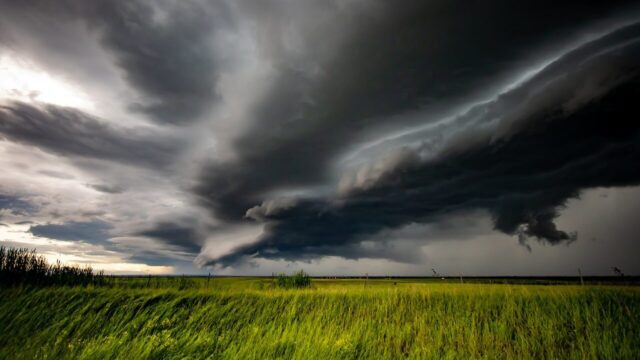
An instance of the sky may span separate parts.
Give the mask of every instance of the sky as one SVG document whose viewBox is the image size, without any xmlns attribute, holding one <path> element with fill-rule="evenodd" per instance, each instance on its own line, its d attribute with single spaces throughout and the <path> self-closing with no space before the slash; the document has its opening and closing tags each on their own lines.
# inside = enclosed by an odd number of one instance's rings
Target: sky
<svg viewBox="0 0 640 360">
<path fill-rule="evenodd" d="M 51 261 L 88 265 L 111 274 L 185 274 L 260 275 L 304 269 L 313 275 L 432 275 L 432 270 L 448 276 L 556 275 L 613 275 L 612 267 L 640 276 L 640 109 L 640 1 L 474 1 L 308 0 L 160 1 L 0 0 L 0 246 L 35 248 Z"/>
</svg>

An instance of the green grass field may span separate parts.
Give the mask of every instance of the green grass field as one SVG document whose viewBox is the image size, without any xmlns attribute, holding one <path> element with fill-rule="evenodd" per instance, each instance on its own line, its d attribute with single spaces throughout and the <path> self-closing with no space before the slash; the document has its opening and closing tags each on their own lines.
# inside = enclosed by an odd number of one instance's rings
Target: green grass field
<svg viewBox="0 0 640 360">
<path fill-rule="evenodd" d="M 363 280 L 313 280 L 312 288 L 287 290 L 274 288 L 270 279 L 244 278 L 217 278 L 208 282 L 202 278 L 171 279 L 119 279 L 109 287 L 56 287 L 37 289 L 0 289 L 0 359 L 58 358 L 81 359 L 190 359 L 210 358 L 237 359 L 348 359 L 511 358 L 640 359 L 640 287 L 604 285 L 545 285 L 461 284 L 423 280 L 369 280 L 365 288 Z"/>
</svg>

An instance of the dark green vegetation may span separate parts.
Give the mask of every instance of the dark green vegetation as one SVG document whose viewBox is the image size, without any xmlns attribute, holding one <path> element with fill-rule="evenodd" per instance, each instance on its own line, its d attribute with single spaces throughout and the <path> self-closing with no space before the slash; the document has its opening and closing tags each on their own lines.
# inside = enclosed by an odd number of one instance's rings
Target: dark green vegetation
<svg viewBox="0 0 640 360">
<path fill-rule="evenodd" d="M 0 288 L 0 358 L 138 359 L 227 358 L 231 359 L 312 358 L 342 359 L 357 358 L 380 359 L 415 358 L 514 358 L 640 359 L 640 288 L 632 286 L 467 284 L 440 282 L 429 279 L 375 280 L 343 280 L 314 279 L 310 287 L 303 289 L 280 289 L 271 278 L 141 278 L 113 278 L 110 286 L 23 288 Z"/>
<path fill-rule="evenodd" d="M 23 248 L 7 248 L 0 245 L 0 286 L 41 286 L 62 285 L 75 286 L 100 285 L 104 283 L 104 277 L 102 272 L 94 274 L 91 267 L 81 268 L 77 266 L 73 266 L 63 265 L 59 262 L 53 265 L 47 263 L 46 259 L 42 256 L 37 254 L 35 250 L 31 250 Z"/>
<path fill-rule="evenodd" d="M 277 276 L 275 280 L 275 285 L 280 288 L 286 288 L 290 289 L 295 288 L 303 288 L 311 286 L 311 277 L 302 270 L 291 275 L 287 275 L 282 273 Z"/>
</svg>

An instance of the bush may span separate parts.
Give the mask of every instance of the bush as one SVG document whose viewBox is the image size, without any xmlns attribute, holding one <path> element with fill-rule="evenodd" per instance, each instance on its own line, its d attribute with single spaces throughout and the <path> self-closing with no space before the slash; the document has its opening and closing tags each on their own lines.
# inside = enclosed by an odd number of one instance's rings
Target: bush
<svg viewBox="0 0 640 360">
<path fill-rule="evenodd" d="M 94 274 L 91 267 L 81 268 L 77 266 L 62 265 L 58 260 L 55 265 L 50 265 L 43 256 L 37 254 L 35 250 L 31 250 L 24 248 L 7 248 L 0 245 L 0 286 L 8 286 L 31 285 L 39 286 L 58 285 L 81 285 L 85 286 L 90 284 L 101 285 L 104 283 L 104 274 L 101 272 Z"/>
<path fill-rule="evenodd" d="M 275 280 L 275 286 L 282 288 L 300 288 L 309 287 L 311 284 L 311 277 L 306 273 L 302 270 L 291 275 L 287 275 L 282 273 L 277 276 Z"/>
</svg>

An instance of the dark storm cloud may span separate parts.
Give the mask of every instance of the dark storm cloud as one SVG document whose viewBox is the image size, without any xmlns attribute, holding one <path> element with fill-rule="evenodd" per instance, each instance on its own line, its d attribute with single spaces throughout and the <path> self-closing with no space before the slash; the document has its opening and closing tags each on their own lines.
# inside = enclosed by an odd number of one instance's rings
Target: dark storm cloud
<svg viewBox="0 0 640 360">
<path fill-rule="evenodd" d="M 82 241 L 93 244 L 104 245 L 110 237 L 109 232 L 111 225 L 102 221 L 92 221 L 90 222 L 69 222 L 61 224 L 51 224 L 30 226 L 29 232 L 35 236 L 43 237 L 51 239 L 74 241 Z"/>
<path fill-rule="evenodd" d="M 200 234 L 191 226 L 187 226 L 180 224 L 168 222 L 162 222 L 149 229 L 137 233 L 134 235 L 152 238 L 164 244 L 181 251 L 191 254 L 196 254 L 200 251 L 202 240 Z"/>
<path fill-rule="evenodd" d="M 216 33 L 218 29 L 232 26 L 232 17 L 224 2 L 174 1 L 149 2 L 145 1 L 69 1 L 51 2 L 34 0 L 32 1 L 6 2 L 0 5 L 0 11 L 5 13 L 5 21 L 16 27 L 23 27 L 25 31 L 48 42 L 58 42 L 57 34 L 49 32 L 39 24 L 52 21 L 56 24 L 80 21 L 90 30 L 96 33 L 105 49 L 112 53 L 127 82 L 144 97 L 140 101 L 129 104 L 132 111 L 145 113 L 160 123 L 183 124 L 190 123 L 210 107 L 216 99 L 215 90 L 219 66 L 226 61 L 224 54 L 216 54 Z M 9 39 L 0 38 L 0 42 L 11 43 Z"/>
<path fill-rule="evenodd" d="M 261 43 L 281 50 L 268 52 L 279 73 L 268 94 L 254 109 L 254 124 L 234 141 L 234 161 L 215 162 L 206 169 L 196 190 L 203 202 L 217 217 L 236 221 L 242 218 L 247 209 L 261 202 L 268 191 L 298 186 L 320 184 L 327 179 L 328 168 L 341 151 L 372 129 L 410 125 L 391 115 L 418 109 L 429 109 L 436 114 L 453 105 L 457 99 L 470 96 L 504 79 L 506 71 L 527 65 L 526 60 L 557 49 L 576 39 L 585 26 L 616 12 L 629 4 L 597 2 L 565 2 L 551 6 L 539 1 L 513 2 L 430 2 L 418 1 L 397 3 L 373 1 L 367 9 L 329 3 L 324 10 L 333 16 L 309 18 L 295 29 L 271 25 L 297 23 L 279 18 L 291 15 L 286 11 L 275 11 L 267 6 L 247 7 L 260 24 L 270 24 L 261 29 Z M 288 51 L 285 45 L 292 30 L 299 38 L 300 48 Z"/>
<path fill-rule="evenodd" d="M 118 65 L 125 71 L 128 82 L 150 98 L 150 103 L 132 104 L 132 109 L 146 113 L 159 121 L 177 124 L 190 122 L 204 111 L 214 100 L 214 92 L 217 75 L 213 36 L 215 27 L 228 22 L 229 18 L 227 11 L 221 2 L 208 3 L 192 2 L 160 2 L 154 3 L 142 1 L 99 1 L 86 5 L 85 15 L 90 27 L 99 29 L 104 45 L 116 55 Z"/>
<path fill-rule="evenodd" d="M 121 129 L 113 127 L 81 111 L 70 108 L 47 105 L 33 105 L 21 102 L 12 102 L 0 106 L 0 138 L 34 146 L 46 151 L 62 155 L 80 157 L 102 159 L 148 167 L 163 168 L 175 154 L 177 149 L 181 144 L 174 139 L 143 128 Z"/>
<path fill-rule="evenodd" d="M 583 188 L 626 186 L 640 184 L 640 169 L 636 165 L 640 159 L 640 126 L 637 122 L 640 111 L 634 102 L 640 94 L 640 25 L 633 25 L 618 31 L 568 54 L 520 87 L 502 95 L 495 101 L 478 106 L 452 122 L 461 126 L 441 144 L 437 155 L 423 159 L 420 155 L 422 148 L 405 149 L 406 155 L 396 157 L 369 179 L 352 184 L 338 198 L 298 200 L 295 205 L 254 208 L 246 215 L 264 223 L 264 232 L 257 242 L 238 248 L 227 255 L 213 260 L 212 264 L 230 265 L 246 257 L 257 257 L 292 260 L 348 253 L 362 241 L 384 229 L 394 229 L 410 223 L 429 223 L 445 215 L 472 209 L 486 209 L 492 214 L 495 228 L 504 233 L 536 238 L 554 244 L 573 240 L 576 236 L 557 228 L 554 220 L 568 199 L 577 197 Z M 352 257 L 366 257 L 368 253 L 363 252 Z"/>
</svg>

